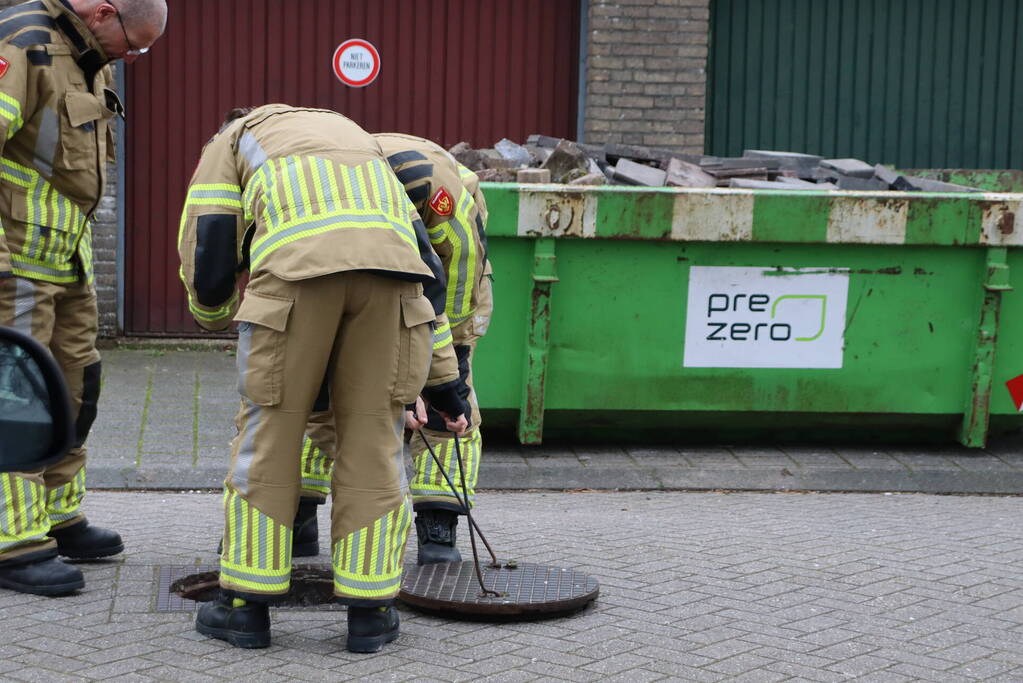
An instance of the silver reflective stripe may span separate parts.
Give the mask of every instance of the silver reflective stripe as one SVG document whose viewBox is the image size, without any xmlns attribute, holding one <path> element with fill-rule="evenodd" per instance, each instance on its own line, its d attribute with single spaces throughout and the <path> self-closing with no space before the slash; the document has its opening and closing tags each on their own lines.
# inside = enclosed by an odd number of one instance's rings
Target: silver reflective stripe
<svg viewBox="0 0 1023 683">
<path fill-rule="evenodd" d="M 240 193 L 227 190 L 192 190 L 189 195 L 189 199 L 212 198 L 217 199 L 240 200 Z"/>
<path fill-rule="evenodd" d="M 250 253 L 252 261 L 258 261 L 265 252 L 288 238 L 305 231 L 340 223 L 383 222 L 414 239 L 409 227 L 396 223 L 384 215 L 376 216 L 345 215 L 340 217 L 334 216 L 311 220 L 294 225 L 286 229 L 273 233 L 272 237 L 261 244 Z M 340 230 L 351 226 L 339 226 Z"/>
<path fill-rule="evenodd" d="M 350 539 L 351 546 L 350 551 L 350 557 L 349 570 L 358 573 L 358 555 L 362 538 L 362 531 L 361 529 L 351 534 Z"/>
<path fill-rule="evenodd" d="M 238 379 L 237 390 L 240 395 L 244 397 L 246 395 L 245 384 L 252 339 L 253 329 L 252 323 L 245 321 L 238 324 L 238 339 L 236 355 L 236 365 L 238 373 Z"/>
<path fill-rule="evenodd" d="M 11 257 L 12 264 L 19 269 L 24 270 L 45 276 L 58 277 L 66 277 L 73 274 L 73 270 L 69 264 L 66 268 L 60 269 L 49 267 L 27 262 L 21 259 L 16 255 L 12 254 Z"/>
<path fill-rule="evenodd" d="M 268 158 L 264 150 L 258 141 L 250 132 L 246 131 L 241 137 L 239 141 L 239 150 L 245 157 L 253 171 L 257 170 Z"/>
<path fill-rule="evenodd" d="M 322 488 L 327 484 L 326 480 L 316 479 L 302 478 L 302 488 Z"/>
<path fill-rule="evenodd" d="M 239 446 L 233 469 L 232 485 L 240 494 L 248 495 L 249 473 L 255 454 L 255 439 L 263 408 L 243 398 L 245 409 L 243 432 L 239 435 Z"/>
<path fill-rule="evenodd" d="M 48 107 L 43 109 L 35 151 L 34 165 L 45 177 L 51 177 L 53 173 L 53 164 L 59 139 L 59 123 L 56 111 Z"/>
<path fill-rule="evenodd" d="M 357 590 L 386 589 L 399 586 L 400 581 L 400 575 L 392 579 L 378 581 L 360 580 L 354 580 L 341 576 L 335 575 L 334 579 L 335 583 L 341 586 Z"/>
<path fill-rule="evenodd" d="M 257 514 L 258 534 L 257 542 L 258 550 L 258 567 L 265 569 L 270 567 L 267 562 L 268 550 L 267 533 L 268 519 L 264 514 Z"/>
<path fill-rule="evenodd" d="M 334 197 L 333 190 L 327 168 L 327 161 L 315 157 L 313 161 L 316 166 L 316 172 L 318 173 L 323 191 L 323 197 L 326 210 L 330 211 L 334 211 L 336 207 L 336 198 Z"/>
<path fill-rule="evenodd" d="M 402 496 L 407 495 L 409 488 L 409 482 L 405 466 L 404 451 L 404 443 L 402 437 L 404 430 L 404 413 L 396 420 L 394 427 L 394 432 L 397 438 L 399 446 L 393 457 L 395 461 L 395 467 L 399 477 L 399 484 Z"/>
<path fill-rule="evenodd" d="M 354 204 L 356 208 L 361 210 L 366 208 L 366 204 L 364 199 L 359 181 L 359 173 L 354 167 L 348 167 L 344 169 L 348 176 L 352 189 L 353 194 L 349 201 Z"/>
<path fill-rule="evenodd" d="M 389 521 L 392 515 L 387 513 L 381 521 L 380 527 L 380 531 L 377 543 L 375 573 L 377 575 L 382 575 L 384 570 L 384 565 L 385 553 L 387 549 L 387 540 L 390 526 Z"/>
<path fill-rule="evenodd" d="M 221 573 L 229 578 L 234 577 L 245 581 L 267 585 L 275 586 L 289 581 L 289 572 L 285 570 L 280 576 L 265 576 L 242 571 L 235 568 L 229 568 L 221 565 Z"/>
<path fill-rule="evenodd" d="M 4 173 L 10 175 L 19 180 L 29 183 L 32 179 L 31 175 L 21 170 L 3 160 L 0 164 Z"/>
<path fill-rule="evenodd" d="M 293 208 L 297 217 L 305 217 L 306 213 L 306 207 L 302 192 L 302 179 L 300 178 L 301 170 L 298 160 L 293 157 L 285 161 L 285 172 L 287 176 L 287 180 L 291 187 L 294 203 Z"/>
<path fill-rule="evenodd" d="M 35 306 L 35 287 L 31 280 L 23 278 L 16 278 L 16 288 L 14 306 L 14 317 L 10 326 L 31 337 L 32 327 L 32 316 Z"/>
<path fill-rule="evenodd" d="M 397 181 L 391 182 L 386 182 L 381 163 L 371 163 L 370 165 L 376 177 L 380 188 L 387 188 L 389 212 L 392 216 L 400 216 L 399 207 L 403 205 L 396 193 L 395 185 Z M 407 199 L 402 189 L 402 197 Z"/>
</svg>

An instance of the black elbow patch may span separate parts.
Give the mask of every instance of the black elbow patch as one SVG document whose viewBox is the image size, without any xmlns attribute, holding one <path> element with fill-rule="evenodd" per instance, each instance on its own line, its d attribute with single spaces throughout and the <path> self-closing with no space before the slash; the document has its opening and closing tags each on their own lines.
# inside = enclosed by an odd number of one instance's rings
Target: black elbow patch
<svg viewBox="0 0 1023 683">
<path fill-rule="evenodd" d="M 237 245 L 236 216 L 232 214 L 211 214 L 198 217 L 195 257 L 195 271 L 193 284 L 200 304 L 209 307 L 218 306 L 230 298 L 234 292 L 237 261 Z"/>
</svg>

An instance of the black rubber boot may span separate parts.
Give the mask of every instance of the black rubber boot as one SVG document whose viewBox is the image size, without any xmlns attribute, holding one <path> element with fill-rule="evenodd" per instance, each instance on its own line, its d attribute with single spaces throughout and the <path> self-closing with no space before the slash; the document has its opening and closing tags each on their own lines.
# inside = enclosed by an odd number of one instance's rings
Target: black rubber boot
<svg viewBox="0 0 1023 683">
<path fill-rule="evenodd" d="M 73 559 L 95 559 L 115 555 L 125 550 L 121 537 L 114 531 L 92 526 L 84 519 L 74 524 L 58 529 L 51 529 L 47 534 L 57 541 L 57 554 Z"/>
<path fill-rule="evenodd" d="M 380 651 L 384 645 L 398 638 L 399 632 L 399 616 L 397 610 L 392 606 L 382 608 L 348 607 L 347 615 L 348 630 L 346 644 L 346 648 L 349 652 L 358 653 L 371 653 Z"/>
<path fill-rule="evenodd" d="M 316 510 L 320 502 L 314 498 L 301 498 L 294 521 L 293 530 L 292 553 L 293 557 L 304 557 L 315 556 L 319 554 L 318 529 Z"/>
<path fill-rule="evenodd" d="M 248 602 L 236 608 L 233 604 L 234 598 L 223 594 L 217 601 L 206 603 L 202 605 L 197 616 L 195 627 L 199 633 L 223 640 L 236 647 L 251 649 L 269 647 L 271 638 L 270 629 L 269 609 L 266 603 Z"/>
<path fill-rule="evenodd" d="M 0 565 L 0 587 L 31 594 L 50 596 L 67 595 L 85 587 L 83 573 L 76 567 L 67 564 L 56 557 L 56 551 L 42 554 L 33 553 L 31 560 L 19 563 L 17 558 Z"/>
<path fill-rule="evenodd" d="M 417 512 L 415 523 L 418 540 L 418 548 L 417 565 L 440 563 L 457 563 L 462 561 L 460 553 L 455 545 L 458 515 L 451 511 L 439 509 L 428 509 Z"/>
</svg>

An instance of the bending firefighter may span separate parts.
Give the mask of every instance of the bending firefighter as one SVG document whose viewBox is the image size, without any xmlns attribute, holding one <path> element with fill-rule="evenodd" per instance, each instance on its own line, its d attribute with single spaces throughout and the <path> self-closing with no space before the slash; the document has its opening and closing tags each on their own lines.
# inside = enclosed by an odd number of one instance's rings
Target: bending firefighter
<svg viewBox="0 0 1023 683">
<path fill-rule="evenodd" d="M 431 407 L 427 412 L 424 432 L 460 495 L 463 469 L 470 507 L 473 503 L 482 447 L 479 410 L 472 381 L 471 363 L 476 341 L 486 333 L 492 310 L 492 301 L 485 233 L 487 211 L 476 174 L 459 164 L 445 149 L 425 139 L 401 134 L 379 134 L 374 135 L 427 229 L 431 243 L 448 275 L 444 309 L 452 330 L 437 343 L 453 343 L 462 384 L 458 390 L 472 408 L 471 429 L 461 441 L 462 470 L 457 462 L 453 435 L 446 430 L 444 418 Z M 411 442 L 415 471 L 411 484 L 418 544 L 418 564 L 462 561 L 455 543 L 457 519 L 463 509 L 417 432 Z M 323 503 L 330 487 L 332 456 L 337 439 L 330 411 L 313 413 L 302 446 L 302 497 L 295 523 L 294 556 L 307 556 L 319 553 L 315 505 Z"/>
<path fill-rule="evenodd" d="M 399 589 L 406 537 L 411 521 L 411 504 L 402 464 L 404 407 L 422 392 L 450 417 L 448 429 L 465 431 L 467 407 L 457 393 L 458 373 L 453 349 L 430 364 L 436 333 L 447 325 L 443 310 L 443 273 L 424 228 L 375 140 L 347 118 L 330 111 L 267 105 L 239 115 L 206 145 L 188 190 L 179 237 L 181 272 L 195 320 L 212 331 L 239 322 L 238 367 L 241 404 L 224 493 L 225 522 L 220 570 L 221 600 L 202 606 L 195 625 L 198 631 L 242 647 L 266 647 L 270 640 L 268 603 L 289 591 L 293 529 L 300 488 L 300 443 L 317 395 L 329 395 L 338 440 L 332 488 L 332 558 L 335 597 L 348 606 L 348 650 L 373 652 L 398 636 L 398 613 L 390 606 Z M 237 278 L 247 268 L 251 276 L 240 307 Z M 431 304 L 423 286 L 438 299 Z"/>
<path fill-rule="evenodd" d="M 80 509 L 85 492 L 86 439 L 96 416 L 101 380 L 100 355 L 96 348 L 98 318 L 92 259 L 91 222 L 103 192 L 106 164 L 113 159 L 110 120 L 124 112 L 112 86 L 111 60 L 133 61 L 162 34 L 167 15 L 164 0 L 121 0 L 118 6 L 98 0 L 36 0 L 11 7 L 0 13 L 0 317 L 0 325 L 13 327 L 33 337 L 51 351 L 69 388 L 75 417 L 75 444 L 63 460 L 37 471 L 0 474 L 0 587 L 42 595 L 67 594 L 85 586 L 81 570 L 58 559 L 58 555 L 74 559 L 101 558 L 122 552 L 122 538 L 115 532 L 90 525 Z"/>
</svg>

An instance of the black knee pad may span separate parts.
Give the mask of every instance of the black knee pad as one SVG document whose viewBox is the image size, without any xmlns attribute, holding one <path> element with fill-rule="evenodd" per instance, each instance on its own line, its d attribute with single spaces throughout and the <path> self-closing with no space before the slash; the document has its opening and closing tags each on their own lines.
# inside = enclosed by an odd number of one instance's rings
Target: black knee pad
<svg viewBox="0 0 1023 683">
<path fill-rule="evenodd" d="M 97 414 L 98 399 L 100 394 L 101 372 L 101 361 L 88 366 L 83 369 L 83 386 L 81 404 L 75 426 L 75 448 L 81 447 L 85 442 Z"/>
</svg>

